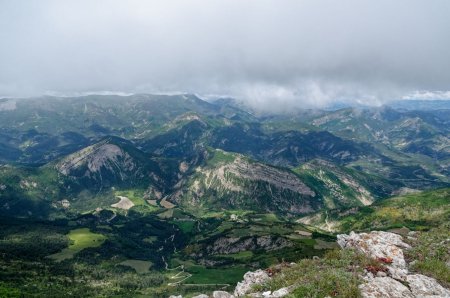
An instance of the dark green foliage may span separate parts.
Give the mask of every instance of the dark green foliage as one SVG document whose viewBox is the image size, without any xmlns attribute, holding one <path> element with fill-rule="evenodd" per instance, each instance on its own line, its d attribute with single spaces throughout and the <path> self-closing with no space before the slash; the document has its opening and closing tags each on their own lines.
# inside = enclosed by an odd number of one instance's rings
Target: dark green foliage
<svg viewBox="0 0 450 298">
<path fill-rule="evenodd" d="M 66 228 L 46 224 L 42 224 L 23 221 L 24 222 L 16 222 L 15 226 L 5 222 L 4 220 L 0 225 L 0 251 L 4 259 L 22 258 L 28 260 L 42 259 L 51 254 L 55 253 L 68 246 L 69 240 L 65 235 Z M 10 221 L 14 221 L 12 218 Z"/>
</svg>

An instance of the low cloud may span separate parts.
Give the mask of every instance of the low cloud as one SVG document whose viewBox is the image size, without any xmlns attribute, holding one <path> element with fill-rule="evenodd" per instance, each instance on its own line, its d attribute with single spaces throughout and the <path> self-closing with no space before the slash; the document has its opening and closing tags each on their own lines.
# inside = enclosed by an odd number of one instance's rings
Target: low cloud
<svg viewBox="0 0 450 298">
<path fill-rule="evenodd" d="M 228 1 L 142 1 L 86 0 L 70 1 L 0 1 L 0 95 L 20 97 L 47 94 L 80 94 L 99 90 L 128 93 L 162 93 L 185 92 L 208 96 L 215 94 L 236 97 L 262 109 L 328 105 L 335 102 L 353 102 L 376 105 L 392 99 L 412 98 L 419 94 L 427 98 L 448 97 L 450 78 L 450 17 L 450 2 L 445 0 L 426 1 L 406 0 L 393 1 L 385 0 L 374 1 L 358 0 L 330 1 L 325 0 L 303 1 Z M 444 90 L 436 93 L 428 90 Z"/>
<path fill-rule="evenodd" d="M 411 93 L 404 96 L 403 97 L 402 99 L 411 100 L 417 99 L 420 100 L 450 100 L 450 91 L 415 91 Z"/>
</svg>

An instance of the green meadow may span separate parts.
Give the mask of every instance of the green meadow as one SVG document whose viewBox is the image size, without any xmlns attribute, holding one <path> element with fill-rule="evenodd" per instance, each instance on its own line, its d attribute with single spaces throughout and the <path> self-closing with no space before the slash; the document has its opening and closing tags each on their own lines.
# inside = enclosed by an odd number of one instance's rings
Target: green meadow
<svg viewBox="0 0 450 298">
<path fill-rule="evenodd" d="M 149 272 L 153 262 L 140 260 L 135 260 L 129 259 L 118 264 L 121 265 L 133 268 L 137 273 L 142 274 Z"/>
<path fill-rule="evenodd" d="M 67 235 L 71 242 L 69 246 L 58 253 L 48 256 L 56 261 L 61 261 L 67 259 L 73 258 L 74 255 L 80 251 L 86 248 L 93 247 L 97 247 L 101 246 L 106 239 L 104 235 L 91 232 L 88 228 L 81 228 L 75 229 L 70 231 L 68 235 Z"/>
</svg>

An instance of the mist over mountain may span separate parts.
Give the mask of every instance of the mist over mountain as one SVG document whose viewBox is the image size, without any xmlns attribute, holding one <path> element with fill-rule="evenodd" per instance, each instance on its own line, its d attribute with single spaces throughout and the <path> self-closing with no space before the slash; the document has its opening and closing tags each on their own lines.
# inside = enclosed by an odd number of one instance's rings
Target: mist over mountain
<svg viewBox="0 0 450 298">
<path fill-rule="evenodd" d="M 172 1 L 160 3 L 133 0 L 126 3 L 119 1 L 71 1 L 67 4 L 56 1 L 30 1 L 18 4 L 6 1 L 0 2 L 0 37 L 6 45 L 0 48 L 0 96 L 26 97 L 46 94 L 65 95 L 105 91 L 120 93 L 195 93 L 203 96 L 229 96 L 237 98 L 260 110 L 288 111 L 292 108 L 321 107 L 337 102 L 371 105 L 378 105 L 394 99 L 409 98 L 449 98 L 450 64 L 447 53 L 450 46 L 448 10 L 450 4 L 444 0 L 428 2 L 418 1 L 360 1 L 348 0 L 343 3 L 334 3 L 330 1 L 285 1 L 281 4 L 275 1 L 254 2 L 228 1 Z"/>
</svg>

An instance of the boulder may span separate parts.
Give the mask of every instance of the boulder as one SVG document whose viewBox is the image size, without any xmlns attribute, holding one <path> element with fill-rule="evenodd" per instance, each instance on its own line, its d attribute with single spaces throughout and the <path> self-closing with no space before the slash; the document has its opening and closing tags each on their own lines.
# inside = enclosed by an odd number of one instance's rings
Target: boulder
<svg viewBox="0 0 450 298">
<path fill-rule="evenodd" d="M 205 294 L 202 294 L 194 296 L 191 298 L 209 298 L 209 296 Z"/>
<path fill-rule="evenodd" d="M 225 291 L 214 291 L 212 296 L 214 297 L 212 298 L 234 298 L 234 296 L 229 293 Z"/>
<path fill-rule="evenodd" d="M 446 297 L 450 297 L 450 290 L 444 288 L 433 278 L 418 274 L 407 275 L 407 281 L 409 285 L 411 291 L 414 296 L 418 297 L 429 298 Z"/>
<path fill-rule="evenodd" d="M 264 271 L 259 269 L 259 270 L 253 272 L 249 271 L 250 272 L 245 273 L 243 282 L 238 282 L 234 292 L 234 295 L 237 297 L 243 296 L 249 293 L 253 286 L 259 284 L 261 284 L 271 279 L 270 278 L 269 275 Z"/>
<path fill-rule="evenodd" d="M 279 289 L 275 291 L 272 293 L 272 297 L 276 298 L 281 297 L 287 296 L 292 290 L 292 287 L 286 287 Z"/>
<path fill-rule="evenodd" d="M 414 297 L 410 290 L 404 285 L 398 281 L 392 278 L 388 277 L 376 277 L 369 282 L 359 286 L 360 291 L 363 298 L 414 298 Z"/>
<path fill-rule="evenodd" d="M 248 293 L 247 295 L 248 297 L 261 298 L 278 298 L 287 296 L 290 293 L 295 289 L 298 287 L 294 286 L 290 286 L 288 287 L 284 287 L 272 292 L 273 291 L 267 291 L 260 293 L 262 292 Z"/>
</svg>

